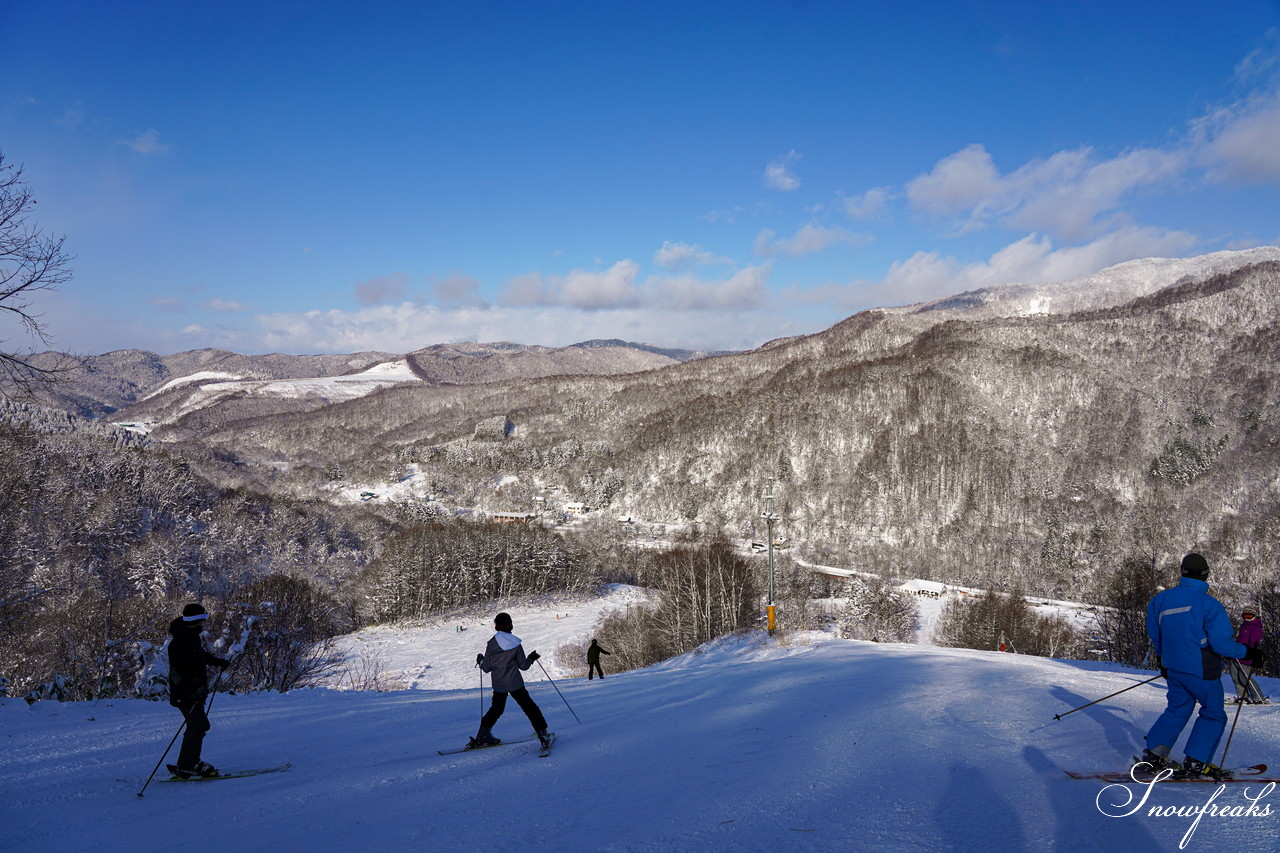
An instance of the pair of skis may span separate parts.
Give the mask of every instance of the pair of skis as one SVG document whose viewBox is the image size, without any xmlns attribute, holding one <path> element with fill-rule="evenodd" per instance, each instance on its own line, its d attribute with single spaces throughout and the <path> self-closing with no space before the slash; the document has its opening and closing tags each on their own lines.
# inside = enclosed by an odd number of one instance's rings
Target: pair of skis
<svg viewBox="0 0 1280 853">
<path fill-rule="evenodd" d="M 286 763 L 278 766 L 263 768 L 223 772 L 210 776 L 187 776 L 179 775 L 179 771 L 176 765 L 169 764 L 165 767 L 174 775 L 170 778 L 158 780 L 162 782 L 191 782 L 212 781 L 224 779 L 240 778 L 287 771 L 291 767 L 291 763 Z"/>
<path fill-rule="evenodd" d="M 1250 782 L 1259 783 L 1280 782 L 1280 778 L 1264 776 L 1269 766 L 1263 763 L 1252 766 L 1227 770 L 1228 775 L 1221 778 L 1210 776 L 1199 776 L 1191 778 L 1163 778 L 1160 783 L 1218 783 Z M 1155 779 L 1156 774 L 1148 771 L 1138 773 L 1136 778 L 1131 769 L 1130 771 L 1088 772 L 1064 771 L 1073 779 L 1095 779 L 1115 783 L 1148 783 Z"/>
<path fill-rule="evenodd" d="M 436 751 L 441 755 L 450 755 L 508 745 L 538 741 L 539 737 L 535 736 L 491 744 L 480 745 L 473 742 L 461 748 L 443 749 Z M 539 748 L 539 757 L 549 757 L 551 750 L 556 738 L 555 733 L 549 733 L 548 742 Z"/>
</svg>

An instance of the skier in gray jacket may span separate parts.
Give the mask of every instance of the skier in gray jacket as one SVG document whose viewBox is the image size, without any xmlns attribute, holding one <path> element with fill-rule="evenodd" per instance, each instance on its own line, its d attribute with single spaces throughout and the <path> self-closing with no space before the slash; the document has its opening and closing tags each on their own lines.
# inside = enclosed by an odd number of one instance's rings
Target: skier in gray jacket
<svg viewBox="0 0 1280 853">
<path fill-rule="evenodd" d="M 472 742 L 477 746 L 489 746 L 502 742 L 491 734 L 491 729 L 504 712 L 508 695 L 512 696 L 528 718 L 544 748 L 549 746 L 550 739 L 545 718 L 525 687 L 521 672 L 528 669 L 541 656 L 535 651 L 525 655 L 520 639 L 512 634 L 513 624 L 510 616 L 506 612 L 497 614 L 494 621 L 495 635 L 488 641 L 485 653 L 477 655 L 477 664 L 484 672 L 491 673 L 493 693 L 491 706 L 481 719 L 479 730 Z"/>
</svg>

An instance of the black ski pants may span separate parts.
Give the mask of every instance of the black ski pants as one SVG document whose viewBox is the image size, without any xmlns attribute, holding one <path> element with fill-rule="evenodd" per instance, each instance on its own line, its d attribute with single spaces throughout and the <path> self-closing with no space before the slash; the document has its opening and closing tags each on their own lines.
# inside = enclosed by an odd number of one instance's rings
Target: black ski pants
<svg viewBox="0 0 1280 853">
<path fill-rule="evenodd" d="M 211 727 L 202 700 L 191 703 L 185 703 L 177 706 L 186 720 L 185 730 L 177 762 L 177 766 L 183 769 L 191 769 L 200 762 L 203 739 Z"/>
<path fill-rule="evenodd" d="M 544 731 L 547 727 L 546 721 L 541 711 L 526 689 L 522 687 L 509 693 L 505 692 L 494 691 L 490 708 L 482 717 L 481 726 L 490 729 L 504 713 L 508 695 L 514 697 L 518 705 L 525 713 L 536 732 Z"/>
<path fill-rule="evenodd" d="M 598 661 L 589 662 L 589 674 L 588 679 L 591 680 L 594 674 L 598 673 L 600 678 L 603 679 L 604 675 L 601 667 Z"/>
</svg>

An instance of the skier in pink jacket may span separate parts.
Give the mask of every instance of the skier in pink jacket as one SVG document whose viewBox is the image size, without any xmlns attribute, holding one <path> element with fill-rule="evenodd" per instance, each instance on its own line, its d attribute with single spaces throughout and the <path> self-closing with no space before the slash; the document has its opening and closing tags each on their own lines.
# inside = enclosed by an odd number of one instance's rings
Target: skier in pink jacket
<svg viewBox="0 0 1280 853">
<path fill-rule="evenodd" d="M 1256 681 L 1249 679 L 1250 671 L 1245 667 L 1252 667 L 1251 659 L 1228 660 L 1229 672 L 1235 685 L 1238 695 L 1229 700 L 1233 703 L 1256 704 L 1270 704 L 1268 699 L 1263 695 Z M 1260 646 L 1263 640 L 1263 629 L 1255 608 L 1249 606 L 1241 610 L 1241 622 L 1236 637 L 1236 641 L 1252 648 Z"/>
</svg>

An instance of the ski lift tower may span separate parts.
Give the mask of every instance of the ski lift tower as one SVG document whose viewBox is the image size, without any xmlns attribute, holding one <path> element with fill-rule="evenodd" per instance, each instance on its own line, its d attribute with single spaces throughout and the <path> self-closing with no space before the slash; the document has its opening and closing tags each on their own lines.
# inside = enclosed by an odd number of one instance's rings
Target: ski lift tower
<svg viewBox="0 0 1280 853">
<path fill-rule="evenodd" d="M 773 502 L 774 498 L 773 491 L 774 478 L 768 477 L 764 498 L 766 507 L 761 517 L 766 521 L 768 542 L 768 592 L 767 615 L 767 631 L 770 636 L 774 634 L 776 627 L 775 587 L 775 568 L 774 549 L 775 545 L 774 526 L 779 517 L 774 511 Z"/>
</svg>

